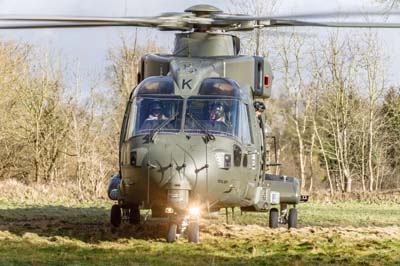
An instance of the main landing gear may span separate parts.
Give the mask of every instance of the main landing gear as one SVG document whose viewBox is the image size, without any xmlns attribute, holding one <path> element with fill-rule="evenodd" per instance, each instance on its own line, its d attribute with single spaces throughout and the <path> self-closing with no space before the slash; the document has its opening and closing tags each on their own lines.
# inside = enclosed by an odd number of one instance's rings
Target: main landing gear
<svg viewBox="0 0 400 266">
<path fill-rule="evenodd" d="M 276 228 L 278 227 L 279 217 L 279 212 L 277 208 L 272 208 L 271 210 L 270 208 L 269 217 L 269 227 L 272 228 Z"/>
<path fill-rule="evenodd" d="M 110 220 L 111 224 L 115 227 L 119 227 L 120 226 L 123 219 L 128 221 L 131 224 L 137 225 L 140 224 L 140 211 L 138 206 L 132 206 L 129 208 L 122 208 L 118 205 L 116 204 L 112 206 L 111 211 Z"/>
<path fill-rule="evenodd" d="M 121 208 L 117 205 L 113 205 L 111 209 L 110 221 L 113 226 L 118 227 L 120 226 L 122 219 Z"/>
<path fill-rule="evenodd" d="M 287 224 L 289 229 L 292 228 L 297 228 L 297 210 L 295 204 L 294 207 L 290 209 L 288 214 L 287 204 L 281 204 L 280 216 L 277 208 L 274 208 L 270 209 L 269 214 L 269 227 L 272 228 L 277 228 L 279 225 L 279 223 L 283 224 Z"/>
</svg>

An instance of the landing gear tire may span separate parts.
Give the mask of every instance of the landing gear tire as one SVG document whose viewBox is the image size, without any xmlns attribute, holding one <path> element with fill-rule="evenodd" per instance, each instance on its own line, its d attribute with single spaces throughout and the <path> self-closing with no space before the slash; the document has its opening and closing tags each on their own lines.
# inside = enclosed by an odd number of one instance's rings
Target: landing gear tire
<svg viewBox="0 0 400 266">
<path fill-rule="evenodd" d="M 278 226 L 279 217 L 279 213 L 278 209 L 274 208 L 272 208 L 269 213 L 269 227 L 272 228 L 277 228 Z"/>
<path fill-rule="evenodd" d="M 177 224 L 170 224 L 168 230 L 168 231 L 166 239 L 168 243 L 172 243 L 176 241 L 177 237 Z"/>
<path fill-rule="evenodd" d="M 289 230 L 291 228 L 297 228 L 297 209 L 295 208 L 293 208 L 289 210 L 288 222 L 288 226 Z"/>
<path fill-rule="evenodd" d="M 113 226 L 118 227 L 120 226 L 121 222 L 121 208 L 117 205 L 113 205 L 111 209 L 110 221 Z"/>
<path fill-rule="evenodd" d="M 194 243 L 198 243 L 199 241 L 199 224 L 196 222 L 192 222 L 194 223 L 190 223 L 187 230 L 188 232 L 188 241 Z"/>
<path fill-rule="evenodd" d="M 136 225 L 140 224 L 140 211 L 138 207 L 136 206 L 132 208 L 131 208 L 129 212 L 129 223 L 132 224 Z"/>
</svg>

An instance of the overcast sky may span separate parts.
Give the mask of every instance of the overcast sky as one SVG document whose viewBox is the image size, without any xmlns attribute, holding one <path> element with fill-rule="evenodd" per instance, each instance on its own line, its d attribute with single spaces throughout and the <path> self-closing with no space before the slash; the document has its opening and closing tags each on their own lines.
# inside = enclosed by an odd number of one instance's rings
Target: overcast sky
<svg viewBox="0 0 400 266">
<path fill-rule="evenodd" d="M 77 29 L 19 30 L 0 30 L 0 39 L 15 40 L 35 44 L 51 52 L 55 55 L 61 54 L 63 60 L 71 63 L 79 61 L 81 71 L 83 76 L 89 76 L 99 80 L 100 86 L 108 86 L 103 80 L 107 63 L 107 52 L 110 47 L 118 46 L 122 34 L 132 36 L 135 30 L 134 28 L 119 28 Z M 65 15 L 110 16 L 148 16 L 157 15 L 164 12 L 180 12 L 190 6 L 197 4 L 211 4 L 225 10 L 230 6 L 230 0 L 205 0 L 201 1 L 191 0 L 173 0 L 168 1 L 154 0 L 53 0 L 0 0 L 0 14 L 37 15 Z M 284 14 L 309 11 L 356 10 L 371 10 L 377 6 L 369 0 L 360 1 L 352 0 L 279 0 L 278 12 Z M 389 51 L 393 51 L 395 63 L 400 61 L 400 49 L 396 48 L 400 45 L 400 29 L 395 30 L 381 30 L 382 40 Z M 172 47 L 173 33 L 169 32 L 159 32 L 155 30 L 141 30 L 140 34 L 151 34 L 156 37 L 164 47 Z M 398 72 L 396 64 L 392 64 L 392 70 Z M 396 76 L 395 81 L 400 81 Z M 89 85 L 88 81 L 83 84 Z"/>
</svg>

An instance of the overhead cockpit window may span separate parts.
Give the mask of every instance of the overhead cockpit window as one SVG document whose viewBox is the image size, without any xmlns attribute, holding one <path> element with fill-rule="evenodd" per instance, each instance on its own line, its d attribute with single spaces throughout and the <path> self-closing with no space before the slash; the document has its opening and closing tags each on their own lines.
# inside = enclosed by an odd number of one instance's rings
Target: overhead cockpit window
<svg viewBox="0 0 400 266">
<path fill-rule="evenodd" d="M 238 83 L 233 80 L 226 78 L 208 78 L 203 81 L 200 87 L 199 95 L 215 95 L 224 96 L 239 97 L 240 95 L 240 88 Z"/>
<path fill-rule="evenodd" d="M 165 77 L 159 76 L 161 77 L 149 77 L 145 79 L 139 84 L 135 90 L 135 96 L 153 94 L 174 94 L 174 82 L 172 78 L 170 77 Z"/>
</svg>

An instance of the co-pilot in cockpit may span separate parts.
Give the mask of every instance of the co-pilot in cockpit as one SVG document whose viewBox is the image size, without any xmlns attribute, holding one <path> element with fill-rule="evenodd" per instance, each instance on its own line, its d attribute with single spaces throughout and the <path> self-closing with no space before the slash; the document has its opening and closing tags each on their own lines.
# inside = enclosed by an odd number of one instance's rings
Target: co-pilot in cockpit
<svg viewBox="0 0 400 266">
<path fill-rule="evenodd" d="M 190 97 L 187 101 L 187 105 L 185 125 L 185 131 L 191 133 L 200 133 L 205 130 L 209 131 L 209 133 L 220 135 L 236 136 L 238 121 L 238 106 L 239 100 L 226 98 L 197 96 L 195 97 Z"/>
<path fill-rule="evenodd" d="M 223 104 L 221 103 L 216 103 L 212 108 L 212 110 L 210 116 L 210 120 L 217 122 L 221 122 L 225 123 L 226 119 L 225 109 Z"/>
</svg>

